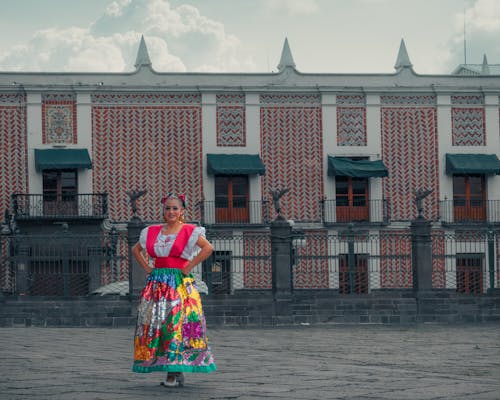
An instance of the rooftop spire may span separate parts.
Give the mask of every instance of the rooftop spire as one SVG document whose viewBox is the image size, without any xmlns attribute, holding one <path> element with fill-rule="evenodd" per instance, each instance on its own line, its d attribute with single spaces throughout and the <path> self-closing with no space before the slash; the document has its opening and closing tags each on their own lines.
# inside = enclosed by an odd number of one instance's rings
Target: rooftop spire
<svg viewBox="0 0 500 400">
<path fill-rule="evenodd" d="M 151 67 L 152 64 L 149 56 L 146 44 L 144 38 L 142 34 L 135 64 L 136 69 L 140 69 L 143 66 L 147 66 Z"/>
<path fill-rule="evenodd" d="M 286 67 L 290 67 L 295 68 L 295 65 L 291 52 L 288 42 L 287 38 L 285 38 L 285 39 L 281 55 L 281 58 L 278 67 L 277 67 L 280 72 L 286 68 Z"/>
<path fill-rule="evenodd" d="M 399 50 L 395 66 L 394 66 L 397 72 L 404 68 L 411 68 L 412 66 L 406 48 L 405 44 L 404 39 L 401 39 L 400 47 Z"/>
<path fill-rule="evenodd" d="M 489 68 L 487 59 L 486 54 L 484 54 L 483 59 L 482 67 L 481 72 L 482 75 L 488 75 L 490 74 L 490 70 Z"/>
</svg>

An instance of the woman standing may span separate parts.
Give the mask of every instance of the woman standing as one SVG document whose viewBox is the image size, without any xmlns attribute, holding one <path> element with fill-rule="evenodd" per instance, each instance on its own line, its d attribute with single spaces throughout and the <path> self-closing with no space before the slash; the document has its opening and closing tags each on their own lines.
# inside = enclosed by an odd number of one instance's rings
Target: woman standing
<svg viewBox="0 0 500 400">
<path fill-rule="evenodd" d="M 138 241 L 132 249 L 132 253 L 139 264 L 148 274 L 144 288 L 140 295 L 137 321 L 134 340 L 134 357 L 133 372 L 145 373 L 159 371 L 167 372 L 163 385 L 168 387 L 183 386 L 184 382 L 183 372 L 211 372 L 216 370 L 206 333 L 206 324 L 199 293 L 191 272 L 194 267 L 209 257 L 213 250 L 212 246 L 205 237 L 205 228 L 184 223 L 185 203 L 185 196 L 169 193 L 162 201 L 165 224 L 149 226 L 142 230 Z M 144 249 L 154 261 L 154 269 L 150 266 L 144 254 Z"/>
</svg>

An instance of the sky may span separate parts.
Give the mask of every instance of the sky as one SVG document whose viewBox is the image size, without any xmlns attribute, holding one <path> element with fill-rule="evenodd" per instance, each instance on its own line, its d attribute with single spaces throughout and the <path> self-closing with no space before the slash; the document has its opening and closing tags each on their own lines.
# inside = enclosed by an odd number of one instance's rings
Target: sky
<svg viewBox="0 0 500 400">
<path fill-rule="evenodd" d="M 144 35 L 154 70 L 160 72 L 276 72 L 285 38 L 287 38 L 298 71 L 305 73 L 393 73 L 400 43 L 403 38 L 415 72 L 419 74 L 449 74 L 461 63 L 481 64 L 485 53 L 489 64 L 500 64 L 500 0 L 0 0 L 0 71 L 67 72 L 133 72 L 140 38 Z"/>
</svg>

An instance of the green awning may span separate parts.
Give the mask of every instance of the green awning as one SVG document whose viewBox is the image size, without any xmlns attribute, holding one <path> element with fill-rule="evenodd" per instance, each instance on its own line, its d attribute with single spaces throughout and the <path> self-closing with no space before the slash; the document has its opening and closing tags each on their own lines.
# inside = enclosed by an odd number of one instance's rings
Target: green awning
<svg viewBox="0 0 500 400">
<path fill-rule="evenodd" d="M 265 175 L 265 167 L 259 155 L 257 154 L 207 154 L 207 171 L 209 175 L 250 175 L 254 174 Z"/>
<path fill-rule="evenodd" d="M 328 156 L 328 176 L 344 176 L 365 178 L 374 177 L 385 177 L 389 175 L 387 169 L 381 160 L 369 161 L 371 160 L 354 160 L 344 157 L 338 157 Z"/>
<path fill-rule="evenodd" d="M 50 169 L 91 169 L 92 165 L 90 157 L 87 149 L 35 149 L 34 156 L 35 154 L 35 167 L 37 171 L 40 171 Z"/>
<path fill-rule="evenodd" d="M 446 174 L 450 175 L 454 175 L 461 174 L 459 175 L 476 174 L 500 174 L 500 161 L 496 154 L 446 154 Z"/>
</svg>

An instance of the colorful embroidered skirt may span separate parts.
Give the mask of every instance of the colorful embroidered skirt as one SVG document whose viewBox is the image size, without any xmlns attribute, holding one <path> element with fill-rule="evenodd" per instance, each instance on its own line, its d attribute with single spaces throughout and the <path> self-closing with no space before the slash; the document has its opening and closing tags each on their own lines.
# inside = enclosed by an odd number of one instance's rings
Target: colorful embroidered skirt
<svg viewBox="0 0 500 400">
<path fill-rule="evenodd" d="M 179 269 L 157 268 L 148 275 L 145 286 L 140 295 L 136 328 L 134 340 L 134 358 L 133 371 L 143 373 L 158 371 L 183 372 L 211 372 L 217 369 L 208 342 L 205 319 L 202 309 L 201 299 L 192 275 L 185 277 Z"/>
</svg>

